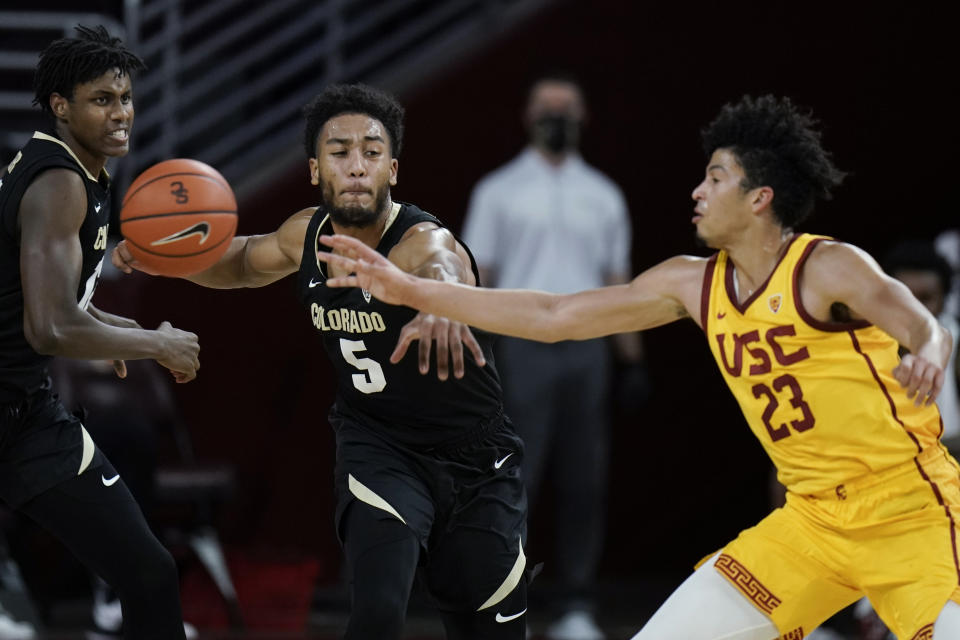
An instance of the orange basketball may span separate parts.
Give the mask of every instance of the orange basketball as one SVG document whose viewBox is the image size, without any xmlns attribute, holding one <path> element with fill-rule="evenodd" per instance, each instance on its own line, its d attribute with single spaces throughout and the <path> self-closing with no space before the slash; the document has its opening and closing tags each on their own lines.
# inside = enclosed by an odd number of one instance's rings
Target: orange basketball
<svg viewBox="0 0 960 640">
<path fill-rule="evenodd" d="M 236 232 L 237 220 L 237 203 L 232 189 L 220 173 L 205 163 L 190 159 L 172 159 L 157 163 L 139 175 L 128 188 L 119 215 L 121 232 L 131 253 L 143 270 L 156 275 L 185 276 L 202 271 L 214 264 L 224 254 Z"/>
</svg>

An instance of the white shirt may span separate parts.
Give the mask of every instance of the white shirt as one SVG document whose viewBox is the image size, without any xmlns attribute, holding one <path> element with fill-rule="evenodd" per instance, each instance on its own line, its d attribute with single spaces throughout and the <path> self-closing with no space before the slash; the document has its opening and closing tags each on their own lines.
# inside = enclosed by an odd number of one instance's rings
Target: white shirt
<svg viewBox="0 0 960 640">
<path fill-rule="evenodd" d="M 960 434 L 960 398 L 958 394 L 956 372 L 956 362 L 958 347 L 960 340 L 960 324 L 956 318 L 950 314 L 944 312 L 937 320 L 953 335 L 953 348 L 948 365 L 945 370 L 945 379 L 943 387 L 936 401 L 940 411 L 944 426 L 943 437 L 948 438 Z"/>
<path fill-rule="evenodd" d="M 954 271 L 953 281 L 951 290 L 948 294 L 945 303 L 945 311 L 960 317 L 960 229 L 952 229 L 941 232 L 935 239 L 935 250 L 946 259 Z"/>
<path fill-rule="evenodd" d="M 474 188 L 465 221 L 464 238 L 481 268 L 491 269 L 497 281 L 482 284 L 506 288 L 527 288 L 559 293 L 569 293 L 603 286 L 612 277 L 628 277 L 632 270 L 630 261 L 631 227 L 625 199 L 617 185 L 600 172 L 586 164 L 579 155 L 571 155 L 559 166 L 551 165 L 536 149 L 528 148 L 518 156 L 482 179 Z"/>
</svg>

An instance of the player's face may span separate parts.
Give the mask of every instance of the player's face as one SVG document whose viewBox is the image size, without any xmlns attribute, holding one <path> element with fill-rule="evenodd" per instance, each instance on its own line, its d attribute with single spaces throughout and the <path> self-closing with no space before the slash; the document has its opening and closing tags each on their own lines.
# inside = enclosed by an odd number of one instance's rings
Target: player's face
<svg viewBox="0 0 960 640">
<path fill-rule="evenodd" d="M 386 209 L 390 187 L 397 184 L 398 161 L 391 157 L 390 140 L 386 129 L 380 121 L 365 114 L 343 114 L 327 120 L 318 137 L 317 158 L 310 158 L 311 182 L 321 187 L 324 204 L 334 221 L 343 226 L 361 227 L 373 224 Z"/>
<path fill-rule="evenodd" d="M 707 167 L 704 180 L 693 190 L 692 197 L 696 201 L 695 212 L 692 221 L 697 227 L 697 235 L 708 247 L 721 248 L 746 228 L 752 216 L 751 193 L 742 189 L 741 185 L 745 177 L 744 171 L 733 153 L 725 149 L 717 149 L 712 155 Z"/>
<path fill-rule="evenodd" d="M 89 167 L 88 161 L 101 166 L 107 157 L 121 157 L 129 152 L 129 138 L 134 116 L 131 81 L 128 74 L 120 75 L 118 69 L 114 69 L 89 82 L 74 86 L 73 98 L 69 100 L 55 93 L 51 97 L 51 107 L 56 118 L 59 132 L 84 164 Z"/>
<path fill-rule="evenodd" d="M 567 82 L 547 80 L 542 82 L 535 86 L 531 92 L 526 115 L 528 124 L 532 123 L 545 116 L 563 116 L 578 121 L 583 120 L 585 110 L 582 97 L 576 85 Z"/>
</svg>

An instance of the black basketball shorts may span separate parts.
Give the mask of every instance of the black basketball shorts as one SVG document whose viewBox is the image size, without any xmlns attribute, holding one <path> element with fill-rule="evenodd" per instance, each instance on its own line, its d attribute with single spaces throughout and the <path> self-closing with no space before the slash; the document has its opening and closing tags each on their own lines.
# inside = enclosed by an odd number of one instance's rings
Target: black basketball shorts
<svg viewBox="0 0 960 640">
<path fill-rule="evenodd" d="M 71 414 L 65 409 L 57 396 L 48 387 L 33 392 L 21 401 L 0 405 L 0 498 L 14 508 L 66 480 L 77 476 L 83 471 L 100 467 L 103 463 L 103 457 L 84 428 L 79 417 Z"/>
</svg>

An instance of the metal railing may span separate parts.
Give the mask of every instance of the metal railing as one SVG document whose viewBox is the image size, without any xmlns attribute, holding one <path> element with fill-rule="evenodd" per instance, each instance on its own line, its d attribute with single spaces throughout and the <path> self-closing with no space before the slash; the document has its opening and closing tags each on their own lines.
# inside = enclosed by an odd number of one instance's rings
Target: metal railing
<svg viewBox="0 0 960 640">
<path fill-rule="evenodd" d="M 192 157 L 217 167 L 238 190 L 259 183 L 257 178 L 288 165 L 290 156 L 302 160 L 300 108 L 326 84 L 340 81 L 366 81 L 399 93 L 426 73 L 547 4 L 549 0 L 274 0 L 265 3 L 243 0 L 191 3 L 172 0 L 128 0 L 126 4 L 128 39 L 151 67 L 136 84 L 137 107 L 136 144 L 132 155 L 134 173 L 166 157 Z"/>
<path fill-rule="evenodd" d="M 217 167 L 238 190 L 254 189 L 272 174 L 302 160 L 300 108 L 328 82 L 363 81 L 400 93 L 469 50 L 487 43 L 500 32 L 554 0 L 269 0 L 124 0 L 123 25 L 110 16 L 78 13 L 0 13 L 0 70 L 33 71 L 38 49 L 55 37 L 72 34 L 74 24 L 103 24 L 143 58 L 149 67 L 133 83 L 137 114 L 131 154 L 111 169 L 121 190 L 142 170 L 161 160 L 173 157 L 192 157 Z M 29 111 L 39 120 L 39 111 L 30 107 L 33 93 L 22 90 L 0 90 L 0 115 L 6 118 L 3 143 L 14 150 L 23 143 L 33 129 L 20 123 Z M 3 32 L 46 34 L 33 52 L 4 47 Z"/>
<path fill-rule="evenodd" d="M 125 35 L 125 28 L 115 17 L 100 14 L 80 12 L 24 12 L 0 11 L 0 77 L 14 79 L 0 84 L 0 148 L 7 150 L 17 149 L 25 143 L 36 128 L 42 126 L 44 122 L 39 110 L 31 106 L 34 93 L 30 90 L 33 72 L 36 66 L 40 49 L 52 40 L 74 34 L 73 27 L 78 24 L 91 25 L 102 24 L 111 32 L 121 37 Z M 0 157 L 0 164 L 10 159 Z"/>
</svg>

